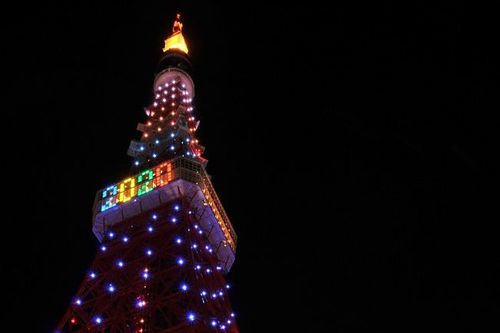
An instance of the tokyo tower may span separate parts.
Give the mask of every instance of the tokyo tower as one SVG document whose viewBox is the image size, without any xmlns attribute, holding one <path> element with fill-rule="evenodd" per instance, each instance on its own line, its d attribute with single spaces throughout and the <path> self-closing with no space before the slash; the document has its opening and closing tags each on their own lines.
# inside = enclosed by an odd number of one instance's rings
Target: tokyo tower
<svg viewBox="0 0 500 333">
<path fill-rule="evenodd" d="M 93 210 L 93 232 L 100 242 L 97 254 L 86 276 L 56 328 L 57 333 L 78 332 L 95 332 L 158 333 L 219 332 L 238 333 L 238 329 L 228 296 L 231 287 L 224 280 L 235 259 L 236 235 L 205 169 L 207 162 L 202 156 L 204 149 L 195 136 L 199 123 L 195 117 L 192 103 L 196 91 L 190 75 L 191 65 L 188 48 L 182 32 L 183 25 L 178 14 L 171 35 L 166 39 L 153 87 L 153 102 L 145 108 L 146 122 L 138 124 L 137 129 L 142 133 L 140 139 L 131 142 L 127 153 L 133 157 L 132 175 L 97 192 Z"/>
</svg>

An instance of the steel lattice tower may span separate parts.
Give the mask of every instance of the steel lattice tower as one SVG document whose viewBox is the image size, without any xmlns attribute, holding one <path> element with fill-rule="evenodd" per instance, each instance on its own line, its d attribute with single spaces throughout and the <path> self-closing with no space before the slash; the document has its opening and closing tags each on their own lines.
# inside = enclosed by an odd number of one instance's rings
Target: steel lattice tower
<svg viewBox="0 0 500 333">
<path fill-rule="evenodd" d="M 195 137 L 198 124 L 193 114 L 194 85 L 190 76 L 191 64 L 182 31 L 182 25 L 179 14 L 173 25 L 173 32 L 166 40 L 154 83 L 154 101 L 145 109 L 147 120 L 137 126 L 142 135 L 140 140 L 131 142 L 128 152 L 134 158 L 133 175 L 98 192 L 94 206 L 93 231 L 101 243 L 94 262 L 66 312 L 58 324 L 56 332 L 132 332 L 136 333 L 157 332 L 238 332 L 228 297 L 228 286 L 224 276 L 230 269 L 235 259 L 236 235 L 205 170 L 206 161 L 201 155 L 204 149 Z"/>
</svg>

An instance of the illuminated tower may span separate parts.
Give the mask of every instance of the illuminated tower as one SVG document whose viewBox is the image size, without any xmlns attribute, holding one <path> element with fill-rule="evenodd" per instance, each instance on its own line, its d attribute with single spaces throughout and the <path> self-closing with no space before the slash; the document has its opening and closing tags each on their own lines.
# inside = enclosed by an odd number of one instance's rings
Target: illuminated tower
<svg viewBox="0 0 500 333">
<path fill-rule="evenodd" d="M 137 126 L 142 138 L 131 142 L 128 152 L 133 158 L 132 176 L 98 191 L 94 206 L 93 231 L 101 243 L 93 264 L 58 326 L 56 332 L 155 332 L 238 332 L 228 297 L 229 287 L 223 276 L 230 270 L 235 258 L 236 235 L 205 170 L 206 160 L 201 156 L 204 150 L 195 136 L 198 125 L 193 113 L 194 85 L 190 76 L 191 65 L 179 15 L 177 15 L 172 34 L 166 39 L 154 84 L 154 95 L 152 104 L 144 110 L 148 118 Z"/>
</svg>

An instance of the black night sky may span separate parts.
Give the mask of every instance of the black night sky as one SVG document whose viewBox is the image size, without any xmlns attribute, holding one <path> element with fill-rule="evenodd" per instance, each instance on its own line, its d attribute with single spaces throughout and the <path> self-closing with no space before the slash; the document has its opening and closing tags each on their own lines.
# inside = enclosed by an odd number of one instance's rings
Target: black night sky
<svg viewBox="0 0 500 333">
<path fill-rule="evenodd" d="M 489 4 L 456 1 L 449 4 L 395 1 L 366 4 L 350 2 L 269 5 L 255 2 L 221 4 L 210 1 L 125 2 L 118 4 L 67 2 L 31 5 L 23 3 L 3 13 L 10 17 L 4 24 L 5 85 L 4 138 L 4 191 L 2 263 L 4 313 L 17 332 L 51 332 L 68 305 L 93 258 L 98 243 L 91 231 L 91 208 L 97 190 L 128 175 L 131 161 L 126 152 L 131 139 L 140 137 L 135 125 L 146 118 L 142 108 L 150 103 L 155 66 L 177 10 L 183 12 L 184 30 L 195 66 L 196 111 L 201 123 L 198 135 L 209 160 L 207 169 L 239 236 L 237 260 L 228 278 L 233 285 L 232 298 L 241 332 L 418 332 L 498 331 L 500 311 L 500 260 L 491 164 L 487 161 L 498 148 L 491 148 L 494 115 L 500 110 L 498 98 L 498 15 Z"/>
</svg>

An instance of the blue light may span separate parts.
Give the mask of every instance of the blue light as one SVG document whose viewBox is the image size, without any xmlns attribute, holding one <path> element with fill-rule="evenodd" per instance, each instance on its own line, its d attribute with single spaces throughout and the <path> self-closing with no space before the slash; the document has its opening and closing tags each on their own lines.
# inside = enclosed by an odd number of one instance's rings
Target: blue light
<svg viewBox="0 0 500 333">
<path fill-rule="evenodd" d="M 96 277 L 96 273 L 92 272 L 89 274 L 89 275 L 91 279 L 94 279 Z"/>
<path fill-rule="evenodd" d="M 222 267 L 220 266 L 216 266 L 216 268 L 218 271 L 222 269 Z"/>
<path fill-rule="evenodd" d="M 201 266 L 200 265 L 196 265 L 195 268 L 195 270 L 200 270 L 201 268 Z"/>
<path fill-rule="evenodd" d="M 140 149 L 140 151 L 144 151 L 145 147 L 144 149 L 144 146 L 141 146 Z"/>
<path fill-rule="evenodd" d="M 147 232 L 151 232 L 150 233 L 154 231 L 152 230 L 154 230 L 152 226 L 148 226 L 147 230 L 149 231 Z"/>
<path fill-rule="evenodd" d="M 155 139 L 155 144 L 159 144 L 160 143 L 158 139 L 156 141 Z"/>
<path fill-rule="evenodd" d="M 173 217 L 171 220 L 172 223 L 176 223 L 177 221 L 176 217 Z"/>
<path fill-rule="evenodd" d="M 176 149 L 175 148 L 172 144 L 170 147 L 170 151 L 171 149 L 172 151 Z"/>
<path fill-rule="evenodd" d="M 196 223 L 194 226 L 195 229 L 198 229 L 199 227 Z"/>
<path fill-rule="evenodd" d="M 185 284 L 181 284 L 180 289 L 183 291 L 187 291 L 188 289 L 188 288 L 187 284 L 183 283 Z"/>
<path fill-rule="evenodd" d="M 225 325 L 221 325 L 220 327 L 223 331 L 226 327 Z"/>
<path fill-rule="evenodd" d="M 155 154 L 154 152 L 152 155 L 153 158 L 156 158 L 157 156 L 156 152 Z"/>
<path fill-rule="evenodd" d="M 191 312 L 187 314 L 187 317 L 189 321 L 193 322 L 196 318 L 194 314 L 194 313 Z"/>
<path fill-rule="evenodd" d="M 109 232 L 108 235 L 109 238 L 112 239 L 114 238 L 114 233 L 113 232 Z"/>
<path fill-rule="evenodd" d="M 223 292 L 221 291 L 220 290 L 218 294 L 220 295 L 218 296 L 223 296 Z"/>
<path fill-rule="evenodd" d="M 147 255 L 150 256 L 154 253 L 153 252 L 151 249 L 147 249 L 146 252 Z"/>
<path fill-rule="evenodd" d="M 211 271 L 210 267 L 209 269 L 208 267 L 206 270 L 207 273 L 210 273 Z"/>
<path fill-rule="evenodd" d="M 110 293 L 113 293 L 115 291 L 115 287 L 111 284 L 110 285 L 109 283 L 107 288 Z"/>
<path fill-rule="evenodd" d="M 180 210 L 180 206 L 179 205 L 175 205 L 174 208 L 175 211 L 179 211 Z"/>
<path fill-rule="evenodd" d="M 102 245 L 104 246 L 101 246 L 101 251 L 104 251 L 102 252 L 106 251 L 107 247 L 106 249 L 106 246 Z"/>
<path fill-rule="evenodd" d="M 200 294 L 202 296 L 206 296 L 207 294 L 208 293 L 204 290 L 202 290 Z"/>
<path fill-rule="evenodd" d="M 137 166 L 139 165 L 139 161 L 134 161 L 134 165 Z"/>
<path fill-rule="evenodd" d="M 121 268 L 124 266 L 124 262 L 120 260 L 117 262 L 117 266 Z"/>
<path fill-rule="evenodd" d="M 157 215 L 155 214 L 153 214 L 152 217 L 153 220 L 156 220 L 157 219 Z"/>
<path fill-rule="evenodd" d="M 215 299 L 217 296 L 216 292 L 215 294 L 214 292 L 212 295 L 212 299 L 213 297 Z"/>
<path fill-rule="evenodd" d="M 182 266 L 184 263 L 184 259 L 183 258 L 179 258 L 177 261 L 178 264 Z"/>
<path fill-rule="evenodd" d="M 79 298 L 77 298 L 74 303 L 77 305 L 81 305 L 82 303 L 81 299 Z"/>
<path fill-rule="evenodd" d="M 227 324 L 231 324 L 231 320 L 228 319 L 227 322 Z"/>
<path fill-rule="evenodd" d="M 142 276 L 144 279 L 148 279 L 149 277 L 149 275 L 147 271 L 144 271 L 142 275 Z"/>
<path fill-rule="evenodd" d="M 197 232 L 201 235 L 202 234 L 202 230 L 200 230 Z"/>
<path fill-rule="evenodd" d="M 122 238 L 123 242 L 127 243 L 129 239 L 127 236 L 125 236 Z"/>
<path fill-rule="evenodd" d="M 177 239 L 176 237 L 176 242 L 177 244 L 181 244 L 182 242 L 182 240 L 179 236 Z"/>
<path fill-rule="evenodd" d="M 212 319 L 211 324 L 214 328 L 217 324 L 218 323 L 214 320 L 213 321 Z"/>
<path fill-rule="evenodd" d="M 226 286 L 226 289 L 230 289 L 230 285 L 228 283 Z"/>
<path fill-rule="evenodd" d="M 229 315 L 234 318 L 236 316 L 234 315 L 236 314 L 232 313 Z"/>
<path fill-rule="evenodd" d="M 101 324 L 102 322 L 102 318 L 100 316 L 96 316 L 95 318 L 94 316 L 94 322 L 97 324 Z"/>
<path fill-rule="evenodd" d="M 192 246 L 193 249 L 196 249 L 198 247 L 196 243 L 195 242 Z"/>
<path fill-rule="evenodd" d="M 171 133 L 170 136 L 172 138 L 176 135 L 173 133 Z"/>
</svg>

